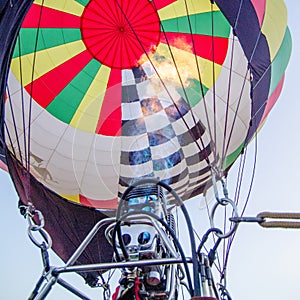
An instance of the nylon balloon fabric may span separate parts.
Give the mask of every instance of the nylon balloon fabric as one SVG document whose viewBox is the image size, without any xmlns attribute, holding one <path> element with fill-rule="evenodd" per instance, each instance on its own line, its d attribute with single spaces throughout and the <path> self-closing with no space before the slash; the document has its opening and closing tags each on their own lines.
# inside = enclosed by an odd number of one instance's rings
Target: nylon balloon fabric
<svg viewBox="0 0 300 300">
<path fill-rule="evenodd" d="M 12 56 L 7 91 L 9 98 L 5 105 L 7 130 L 6 136 L 7 146 L 13 154 L 38 182 L 64 199 L 85 206 L 103 209 L 116 209 L 119 197 L 130 184 L 141 177 L 155 177 L 171 185 L 184 200 L 200 194 L 210 185 L 213 172 L 218 177 L 224 176 L 264 121 L 279 96 L 291 50 L 291 39 L 287 24 L 287 14 L 285 6 L 281 0 L 251 1 L 215 1 L 215 5 L 209 1 L 181 0 L 177 1 L 169 0 L 110 1 L 104 0 L 46 0 L 34 2 L 24 20 Z"/>
<path fill-rule="evenodd" d="M 6 147 L 4 141 L 4 102 L 7 97 L 5 94 L 7 75 L 8 70 L 10 63 L 12 49 L 11 48 L 15 40 L 18 33 L 18 30 L 21 25 L 23 18 L 30 6 L 32 1 L 15 1 L 15 5 L 11 5 L 11 2 L 9 0 L 5 1 L 1 1 L 0 6 L 0 45 L 1 49 L 0 58 L 0 67 L 1 71 L 0 80 L 0 143 L 0 168 L 6 170 L 7 170 L 6 164 L 5 151 Z"/>
</svg>

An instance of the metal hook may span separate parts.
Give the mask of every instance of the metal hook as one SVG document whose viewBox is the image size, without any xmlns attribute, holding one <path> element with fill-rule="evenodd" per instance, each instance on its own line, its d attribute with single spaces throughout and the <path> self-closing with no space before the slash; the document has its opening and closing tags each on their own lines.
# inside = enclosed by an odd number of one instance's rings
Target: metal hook
<svg viewBox="0 0 300 300">
<path fill-rule="evenodd" d="M 41 249 L 46 248 L 44 249 L 48 249 L 51 248 L 52 244 L 52 240 L 50 236 L 44 228 L 44 218 L 42 213 L 38 210 L 31 211 L 32 207 L 28 206 L 26 210 L 25 216 L 26 216 L 28 223 L 28 230 L 27 228 L 28 235 L 30 239 L 35 245 Z M 41 235 L 44 241 L 41 243 L 34 237 L 33 232 L 36 232 L 34 231 L 38 231 Z M 36 225 L 33 220 L 33 218 L 35 214 L 37 214 L 40 225 Z"/>
<path fill-rule="evenodd" d="M 233 210 L 233 213 L 235 218 L 239 217 L 237 207 L 233 200 L 232 200 L 228 198 L 223 198 L 218 202 L 216 202 L 216 203 L 212 209 L 211 214 L 211 226 L 212 228 L 216 228 L 214 224 L 214 218 L 216 210 L 219 205 L 226 206 L 229 204 L 230 204 Z M 234 222 L 233 222 L 234 224 L 229 231 L 223 234 L 216 232 L 216 235 L 220 238 L 226 238 L 232 235 L 236 230 L 238 226 L 238 223 Z"/>
<path fill-rule="evenodd" d="M 43 214 L 38 210 L 34 210 L 34 212 L 33 213 L 29 213 L 27 214 L 27 218 L 30 230 L 34 231 L 38 231 L 43 228 L 45 223 L 44 220 Z M 33 218 L 36 214 L 38 216 L 39 224 L 40 225 L 38 225 L 33 222 Z"/>
<path fill-rule="evenodd" d="M 47 249 L 50 249 L 52 245 L 52 240 L 50 236 L 47 232 L 46 230 L 42 229 L 42 228 L 37 231 L 41 234 L 41 235 L 44 241 L 41 244 L 33 235 L 33 231 L 29 226 L 28 229 L 28 235 L 30 239 L 35 245 L 41 249 L 44 247 Z"/>
<path fill-rule="evenodd" d="M 221 235 L 224 233 L 218 228 L 210 228 L 203 236 L 200 243 L 197 251 L 198 255 L 200 255 L 200 252 L 206 242 L 208 238 L 211 233 L 217 233 Z"/>
</svg>

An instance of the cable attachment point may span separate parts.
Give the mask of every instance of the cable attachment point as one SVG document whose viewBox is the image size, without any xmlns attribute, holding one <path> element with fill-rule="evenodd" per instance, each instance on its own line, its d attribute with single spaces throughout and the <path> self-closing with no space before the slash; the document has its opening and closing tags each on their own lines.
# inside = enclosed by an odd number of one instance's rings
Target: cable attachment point
<svg viewBox="0 0 300 300">
<path fill-rule="evenodd" d="M 236 223 L 257 223 L 261 224 L 261 223 L 265 222 L 265 218 L 259 217 L 233 217 L 229 218 L 230 221 Z"/>
<path fill-rule="evenodd" d="M 261 212 L 255 217 L 233 217 L 229 218 L 230 221 L 237 224 L 240 223 L 257 223 L 261 226 L 265 228 L 285 228 L 296 229 L 300 228 L 300 213 L 291 213 L 269 212 Z M 267 220 L 272 218 L 272 221 Z"/>
<path fill-rule="evenodd" d="M 215 203 L 214 207 L 212 208 L 211 215 L 211 226 L 212 228 L 216 228 L 214 222 L 215 212 L 219 205 L 223 206 L 227 206 L 228 204 L 232 207 L 233 213 L 234 218 L 239 218 L 238 211 L 237 207 L 233 200 L 232 200 L 228 198 L 221 198 L 223 199 L 219 199 L 219 201 Z M 233 223 L 233 226 L 231 226 L 229 231 L 221 234 L 222 233 L 216 232 L 216 235 L 220 238 L 227 238 L 230 236 L 237 230 L 238 224 L 237 222 L 234 222 L 230 220 L 231 218 L 228 219 Z"/>
<path fill-rule="evenodd" d="M 216 300 L 218 298 L 215 298 L 217 294 L 217 289 L 214 283 L 213 275 L 211 269 L 210 262 L 209 264 L 209 259 L 205 254 L 201 253 L 199 257 L 199 268 L 201 281 L 202 287 L 202 293 L 204 297 L 199 299 L 214 299 Z M 192 298 L 195 299 L 197 298 Z"/>
<path fill-rule="evenodd" d="M 27 205 L 29 206 L 25 206 L 21 208 L 24 209 L 26 208 L 24 215 L 28 222 L 28 230 L 27 228 L 28 235 L 31 241 L 38 247 L 43 250 L 51 248 L 52 244 L 52 240 L 50 236 L 44 228 L 44 224 L 45 224 L 43 215 L 40 211 L 35 209 L 32 205 Z M 42 242 L 40 242 L 35 238 L 34 233 L 35 232 L 39 232 L 42 238 Z"/>
<path fill-rule="evenodd" d="M 32 213 L 28 214 L 29 218 L 27 218 L 29 226 L 31 231 L 40 231 L 38 230 L 43 229 L 45 223 L 44 220 L 43 214 L 38 210 L 34 210 Z M 34 216 L 36 221 L 37 219 L 38 221 L 39 224 L 34 223 L 33 220 Z"/>
<path fill-rule="evenodd" d="M 210 228 L 203 236 L 201 240 L 201 242 L 199 246 L 197 252 L 199 256 L 201 253 L 201 251 L 204 245 L 208 239 L 209 235 L 212 233 L 218 234 L 217 233 L 220 235 L 221 235 L 224 233 L 218 228 Z"/>
<path fill-rule="evenodd" d="M 42 258 L 44 269 L 47 273 L 50 269 L 50 264 L 49 255 L 47 250 L 48 250 L 47 246 L 45 242 L 42 242 L 40 247 L 41 251 Z"/>
<path fill-rule="evenodd" d="M 221 300 L 232 300 L 232 298 L 229 293 L 225 286 L 221 284 L 219 284 L 219 288 Z"/>
</svg>

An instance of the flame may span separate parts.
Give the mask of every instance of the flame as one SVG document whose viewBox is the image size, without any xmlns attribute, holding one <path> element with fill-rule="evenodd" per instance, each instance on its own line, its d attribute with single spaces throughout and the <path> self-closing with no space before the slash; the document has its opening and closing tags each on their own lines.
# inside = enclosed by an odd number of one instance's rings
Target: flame
<svg viewBox="0 0 300 300">
<path fill-rule="evenodd" d="M 166 85 L 171 85 L 176 87 L 187 88 L 191 83 L 191 78 L 195 78 L 196 66 L 195 61 L 190 62 L 190 56 L 193 53 L 191 44 L 187 43 L 184 37 L 178 37 L 170 43 L 171 46 L 161 43 L 158 47 L 153 47 L 153 52 L 142 55 L 138 61 L 139 66 L 149 62 L 152 68 L 153 74 L 149 79 L 151 80 L 152 86 L 156 93 L 160 93 L 164 90 Z"/>
<path fill-rule="evenodd" d="M 192 45 L 187 42 L 185 37 L 178 37 L 174 39 L 172 43 L 176 48 L 186 51 L 186 52 L 193 53 L 192 49 Z"/>
<path fill-rule="evenodd" d="M 191 45 L 183 38 L 176 38 L 171 43 L 170 47 L 162 42 L 156 47 L 152 49 L 156 51 L 143 54 L 138 61 L 138 65 L 142 67 L 147 75 L 143 86 L 143 90 L 146 94 L 143 99 L 149 98 L 145 102 L 141 101 L 143 116 L 154 115 L 162 110 L 162 101 L 166 101 L 173 105 L 166 105 L 163 107 L 168 107 L 168 115 L 176 119 L 178 114 L 178 107 L 182 106 L 179 103 L 180 99 L 178 89 L 186 88 L 193 84 L 192 80 L 196 77 L 195 73 L 196 65 Z M 170 141 L 162 146 L 153 147 L 148 151 L 151 151 L 151 158 L 154 162 L 156 167 L 155 173 L 162 179 L 170 178 L 170 171 L 174 166 L 179 164 L 182 159 L 181 155 L 178 151 L 179 147 L 175 142 L 170 142 L 173 137 L 173 133 L 167 131 L 171 129 L 168 127 L 157 131 L 151 138 L 157 141 L 157 145 L 161 144 L 160 140 L 164 139 Z M 132 169 L 132 172 L 136 172 L 136 176 L 141 176 L 141 169 L 144 173 L 147 167 L 146 163 L 141 164 L 140 152 L 134 154 L 132 150 L 133 155 L 130 157 L 132 165 L 137 167 Z M 149 118 L 146 122 L 156 122 L 158 119 L 154 118 Z M 163 114 L 157 114 L 157 118 L 161 121 Z M 170 149 L 172 146 L 172 152 Z M 168 153 L 174 153 L 171 155 Z"/>
</svg>

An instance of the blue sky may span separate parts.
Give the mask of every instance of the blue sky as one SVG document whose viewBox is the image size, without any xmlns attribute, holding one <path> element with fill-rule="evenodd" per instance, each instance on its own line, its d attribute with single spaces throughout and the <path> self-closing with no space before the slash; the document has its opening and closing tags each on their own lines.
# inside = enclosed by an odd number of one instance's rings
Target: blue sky
<svg viewBox="0 0 300 300">
<path fill-rule="evenodd" d="M 299 139 L 300 121 L 300 77 L 298 71 L 300 64 L 300 24 L 299 17 L 300 5 L 297 1 L 287 0 L 289 16 L 289 25 L 293 40 L 293 47 L 291 60 L 287 70 L 284 88 L 279 101 L 271 113 L 265 125 L 258 136 L 258 151 L 256 175 L 246 215 L 253 216 L 262 211 L 285 211 L 300 212 L 300 196 L 298 192 L 300 181 L 300 143 Z M 272 229 L 264 229 L 255 224 L 242 224 L 239 228 L 231 253 L 228 272 L 228 289 L 235 300 L 269 299 L 276 300 L 295 298 L 299 293 L 298 289 L 300 262 L 300 231 L 294 230 Z M 8 175 L 0 170 L 0 186 L 2 206 L 2 213 L 0 218 L 1 236 L 0 261 L 2 273 L 0 284 L 1 290 L 1 299 L 26 299 L 30 293 L 42 271 L 42 265 L 39 251 L 30 241 L 27 235 L 27 223 L 20 215 L 17 208 L 17 198 Z M 59 286 L 55 286 L 48 299 L 79 299 Z M 101 290 L 97 291 L 88 289 L 90 295 L 101 299 Z M 84 287 L 83 279 L 77 278 L 75 283 Z M 55 256 L 51 254 L 51 263 L 59 262 Z"/>
</svg>

